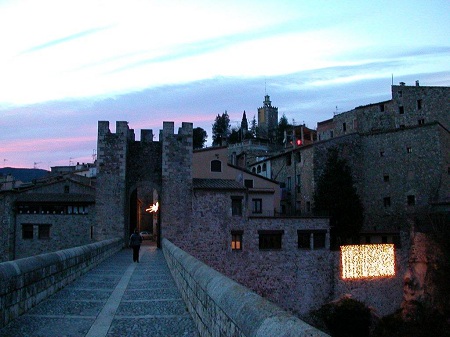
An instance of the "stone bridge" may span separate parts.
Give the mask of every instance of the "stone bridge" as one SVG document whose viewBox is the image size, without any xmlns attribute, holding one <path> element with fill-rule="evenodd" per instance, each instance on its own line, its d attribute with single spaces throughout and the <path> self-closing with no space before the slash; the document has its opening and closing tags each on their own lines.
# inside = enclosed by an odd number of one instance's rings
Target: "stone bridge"
<svg viewBox="0 0 450 337">
<path fill-rule="evenodd" d="M 273 336 L 328 336 L 197 260 L 165 239 L 162 242 L 162 250 L 148 242 L 142 246 L 139 263 L 132 262 L 131 250 L 122 248 L 122 239 L 112 239 L 84 246 L 12 261 L 0 263 L 0 336 L 12 336 L 164 336 L 233 336 L 237 337 L 252 336 L 268 337 Z"/>
</svg>

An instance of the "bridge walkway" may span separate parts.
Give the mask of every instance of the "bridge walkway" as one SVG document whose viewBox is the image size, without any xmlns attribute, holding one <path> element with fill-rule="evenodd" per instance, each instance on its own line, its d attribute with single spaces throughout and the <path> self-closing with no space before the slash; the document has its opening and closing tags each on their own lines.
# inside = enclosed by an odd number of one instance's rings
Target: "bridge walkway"
<svg viewBox="0 0 450 337">
<path fill-rule="evenodd" d="M 29 336 L 34 337 L 96 337 L 113 336 L 192 337 L 199 336 L 193 321 L 184 303 L 168 268 L 162 251 L 157 249 L 154 243 L 145 242 L 141 247 L 139 264 L 132 262 L 132 249 L 124 249 L 101 263 L 96 267 L 44 301 L 0 330 L 0 336 L 7 337 Z"/>
</svg>

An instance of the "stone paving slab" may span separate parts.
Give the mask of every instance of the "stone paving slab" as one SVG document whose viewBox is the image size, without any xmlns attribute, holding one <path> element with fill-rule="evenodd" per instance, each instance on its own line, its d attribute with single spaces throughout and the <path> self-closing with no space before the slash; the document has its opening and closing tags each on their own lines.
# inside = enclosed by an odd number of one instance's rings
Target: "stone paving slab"
<svg viewBox="0 0 450 337">
<path fill-rule="evenodd" d="M 141 249 L 140 263 L 132 263 L 132 250 L 125 249 L 106 260 L 101 264 L 8 325 L 0 330 L 0 337 L 79 337 L 83 336 L 108 337 L 116 336 L 187 337 L 198 337 L 199 335 L 192 319 L 173 280 L 164 258 L 162 251 L 157 249 L 154 245 L 146 243 Z"/>
</svg>

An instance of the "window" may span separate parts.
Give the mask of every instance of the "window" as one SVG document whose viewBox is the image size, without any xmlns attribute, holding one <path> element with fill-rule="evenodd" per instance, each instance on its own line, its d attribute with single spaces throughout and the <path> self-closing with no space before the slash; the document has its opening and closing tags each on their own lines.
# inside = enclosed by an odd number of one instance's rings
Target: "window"
<svg viewBox="0 0 450 337">
<path fill-rule="evenodd" d="M 424 125 L 425 123 L 425 119 L 421 118 L 423 119 L 419 119 L 418 121 L 418 125 Z"/>
<path fill-rule="evenodd" d="M 266 163 L 263 163 L 262 167 L 262 171 L 265 172 L 267 171 L 267 167 Z"/>
<path fill-rule="evenodd" d="M 380 157 L 384 157 L 385 152 L 382 150 L 380 150 Z"/>
<path fill-rule="evenodd" d="M 221 161 L 219 160 L 212 160 L 211 163 L 211 172 L 221 172 Z"/>
<path fill-rule="evenodd" d="M 333 138 L 334 132 L 333 134 L 333 130 L 330 130 L 330 137 Z"/>
<path fill-rule="evenodd" d="M 90 239 L 93 239 L 94 237 L 94 226 L 90 226 Z"/>
<path fill-rule="evenodd" d="M 245 179 L 244 182 L 244 186 L 247 188 L 253 188 L 254 186 L 254 184 L 252 183 L 254 183 L 252 179 Z"/>
<path fill-rule="evenodd" d="M 404 107 L 403 106 L 399 106 L 399 114 L 404 114 Z"/>
<path fill-rule="evenodd" d="M 235 216 L 242 216 L 242 197 L 232 197 L 232 215 Z"/>
<path fill-rule="evenodd" d="M 259 249 L 263 250 L 266 249 L 276 249 L 278 250 L 282 248 L 282 236 L 285 232 L 282 230 L 260 230 L 258 231 L 259 237 Z"/>
<path fill-rule="evenodd" d="M 33 227 L 35 227 L 31 224 L 23 224 L 22 227 L 22 238 L 25 239 L 33 239 Z"/>
<path fill-rule="evenodd" d="M 388 243 L 388 239 L 386 235 L 385 237 L 384 234 L 381 238 L 382 243 L 384 244 Z"/>
<path fill-rule="evenodd" d="M 286 154 L 286 164 L 287 166 L 291 165 L 292 161 L 291 157 L 291 153 L 287 153 L 289 154 Z"/>
<path fill-rule="evenodd" d="M 383 177 L 384 182 L 389 182 L 389 178 L 390 180 L 389 175 L 385 174 Z"/>
<path fill-rule="evenodd" d="M 308 231 L 300 231 L 299 229 L 298 234 L 298 248 L 303 249 L 310 249 L 311 243 L 310 245 L 310 241 L 311 233 Z"/>
<path fill-rule="evenodd" d="M 306 203 L 306 210 L 307 212 L 311 212 L 311 203 L 312 202 L 308 201 Z"/>
<path fill-rule="evenodd" d="M 322 249 L 326 247 L 326 230 L 297 230 L 298 240 L 298 249 Z"/>
<path fill-rule="evenodd" d="M 261 173 L 261 167 L 259 164 L 257 167 L 257 173 Z"/>
<path fill-rule="evenodd" d="M 38 226 L 38 238 L 41 239 L 49 239 L 50 237 L 50 229 L 51 225 L 47 224 L 43 224 Z"/>
<path fill-rule="evenodd" d="M 384 197 L 383 200 L 384 207 L 390 207 L 391 205 L 391 201 L 390 197 Z"/>
<path fill-rule="evenodd" d="M 412 148 L 411 147 L 407 147 L 406 150 L 406 151 L 408 154 L 412 153 Z"/>
<path fill-rule="evenodd" d="M 402 91 L 398 91 L 398 97 L 402 97 Z"/>
<path fill-rule="evenodd" d="M 291 179 L 291 177 L 287 177 L 286 186 L 287 189 L 290 190 L 291 190 L 292 186 Z"/>
<path fill-rule="evenodd" d="M 342 124 L 343 132 L 346 132 L 347 128 L 346 127 L 346 123 L 345 122 Z"/>
<path fill-rule="evenodd" d="M 252 173 L 256 173 L 256 168 L 254 166 L 252 169 Z"/>
<path fill-rule="evenodd" d="M 379 110 L 380 112 L 384 112 L 385 111 L 385 107 L 384 104 L 380 104 L 379 106 Z"/>
<path fill-rule="evenodd" d="M 325 248 L 326 238 L 326 232 L 324 231 L 320 231 L 322 232 L 314 232 L 313 235 L 313 249 L 320 249 Z"/>
<path fill-rule="evenodd" d="M 231 231 L 232 238 L 231 245 L 231 249 L 234 250 L 242 250 L 242 241 L 243 231 Z"/>
<path fill-rule="evenodd" d="M 65 185 L 64 188 L 64 193 L 67 193 L 65 194 L 69 193 L 70 189 L 68 185 Z"/>
<path fill-rule="evenodd" d="M 252 212 L 255 213 L 262 213 L 262 199 L 252 199 Z"/>
<path fill-rule="evenodd" d="M 410 206 L 414 206 L 415 204 L 415 195 L 408 195 L 407 198 L 407 205 Z"/>
<path fill-rule="evenodd" d="M 417 109 L 420 110 L 422 109 L 422 99 L 418 99 L 420 100 L 417 100 Z"/>
</svg>

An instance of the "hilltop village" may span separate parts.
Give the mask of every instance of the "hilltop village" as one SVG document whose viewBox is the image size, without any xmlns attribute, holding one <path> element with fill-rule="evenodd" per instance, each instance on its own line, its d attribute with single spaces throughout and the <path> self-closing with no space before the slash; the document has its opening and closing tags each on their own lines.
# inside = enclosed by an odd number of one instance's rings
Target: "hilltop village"
<svg viewBox="0 0 450 337">
<path fill-rule="evenodd" d="M 439 224 L 449 224 L 450 204 L 450 87 L 421 86 L 418 81 L 412 86 L 400 83 L 391 87 L 392 98 L 386 101 L 361 106 L 318 123 L 315 130 L 302 125 L 293 126 L 286 135 L 288 139 L 281 148 L 270 142 L 278 122 L 278 111 L 267 94 L 257 114 L 260 137 L 232 144 L 193 150 L 193 123 L 185 122 L 175 133 L 174 122 L 164 122 L 156 142 L 152 130 L 141 130 L 139 142 L 126 121 L 117 121 L 113 132 L 108 121 L 98 121 L 97 160 L 94 164 L 55 169 L 50 176 L 16 187 L 13 178 L 4 179 L 0 193 L 0 262 L 12 260 L 122 236 L 125 246 L 131 231 L 137 228 L 151 232 L 158 245 L 163 237 L 213 268 L 303 318 L 324 304 L 347 295 L 364 302 L 382 316 L 402 309 L 406 314 L 418 303 L 431 303 L 439 310 L 445 310 L 444 298 L 433 282 L 435 267 L 440 258 L 439 247 L 430 234 Z M 395 271 L 387 276 L 349 279 L 343 278 L 341 252 L 336 247 L 329 214 L 315 213 L 314 196 L 331 150 L 348 165 L 354 187 L 363 207 L 364 215 L 360 230 L 338 244 L 393 244 Z M 150 213 L 146 210 L 158 201 L 159 211 Z"/>
</svg>

